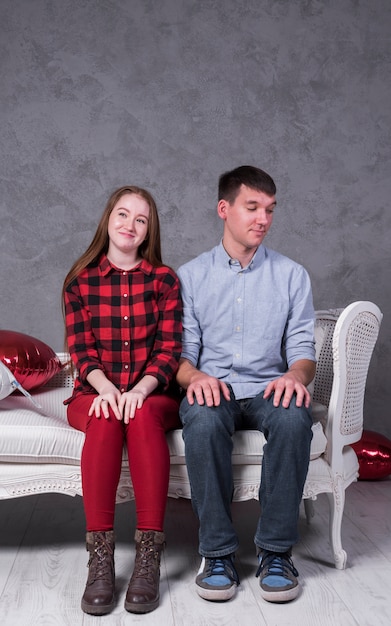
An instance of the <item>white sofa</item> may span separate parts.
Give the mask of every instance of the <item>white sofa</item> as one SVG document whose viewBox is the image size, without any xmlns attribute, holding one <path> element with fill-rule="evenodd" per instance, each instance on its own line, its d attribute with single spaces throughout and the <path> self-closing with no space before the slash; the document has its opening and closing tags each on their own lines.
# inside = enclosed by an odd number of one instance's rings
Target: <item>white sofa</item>
<svg viewBox="0 0 391 626">
<path fill-rule="evenodd" d="M 343 569 L 346 565 L 346 554 L 341 545 L 341 529 L 345 488 L 358 477 L 358 460 L 350 444 L 360 439 L 363 426 L 363 406 L 366 378 L 370 360 L 377 338 L 382 315 L 377 306 L 369 302 L 355 302 L 345 309 L 318 311 L 316 317 L 317 372 L 312 388 L 314 416 L 313 436 L 310 465 L 303 496 L 305 500 L 307 516 L 313 514 L 310 502 L 318 493 L 327 492 L 330 502 L 330 537 L 336 568 Z M 80 462 L 84 434 L 68 426 L 63 400 L 71 395 L 73 382 L 69 368 L 65 368 L 43 387 L 32 393 L 43 409 L 39 411 L 27 397 L 14 393 L 0 401 L 0 499 L 52 492 L 82 496 Z M 233 464 L 234 472 L 234 501 L 258 498 L 264 436 L 256 431 L 238 431 L 234 436 Z M 167 434 L 171 460 L 169 496 L 190 498 L 190 492 L 181 429 Z M 124 451 L 123 468 L 117 494 L 117 502 L 133 499 L 133 492 Z M 69 360 L 68 354 L 60 352 L 59 356 L 63 363 Z"/>
</svg>

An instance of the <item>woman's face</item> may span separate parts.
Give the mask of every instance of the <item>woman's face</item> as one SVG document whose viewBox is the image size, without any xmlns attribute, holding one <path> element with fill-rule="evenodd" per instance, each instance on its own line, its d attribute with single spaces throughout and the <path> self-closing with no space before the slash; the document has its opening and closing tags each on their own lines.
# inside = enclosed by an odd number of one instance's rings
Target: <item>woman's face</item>
<svg viewBox="0 0 391 626">
<path fill-rule="evenodd" d="M 108 223 L 108 229 L 109 243 L 108 256 L 114 259 L 118 254 L 127 255 L 136 258 L 140 246 L 146 238 L 148 233 L 150 209 L 148 203 L 141 197 L 135 194 L 124 194 L 116 203 L 110 215 Z"/>
</svg>

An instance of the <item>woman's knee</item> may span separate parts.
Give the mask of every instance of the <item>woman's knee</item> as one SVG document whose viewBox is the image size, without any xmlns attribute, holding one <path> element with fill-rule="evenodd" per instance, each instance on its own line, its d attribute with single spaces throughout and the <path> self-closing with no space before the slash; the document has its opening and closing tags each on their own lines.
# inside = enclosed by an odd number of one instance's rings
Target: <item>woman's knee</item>
<svg viewBox="0 0 391 626">
<path fill-rule="evenodd" d="M 152 395 L 146 398 L 141 408 L 137 410 L 134 419 L 130 420 L 127 429 L 149 433 L 151 429 L 165 432 L 172 429 L 181 427 L 181 423 L 179 417 L 179 402 L 177 398 L 161 394 L 163 395 Z"/>
<path fill-rule="evenodd" d="M 86 442 L 93 442 L 94 446 L 108 449 L 107 448 L 108 446 L 123 445 L 124 437 L 124 426 L 122 421 L 117 420 L 113 413 L 110 411 L 109 418 L 101 417 L 98 418 L 94 415 L 88 417 L 85 431 L 86 435 Z"/>
</svg>

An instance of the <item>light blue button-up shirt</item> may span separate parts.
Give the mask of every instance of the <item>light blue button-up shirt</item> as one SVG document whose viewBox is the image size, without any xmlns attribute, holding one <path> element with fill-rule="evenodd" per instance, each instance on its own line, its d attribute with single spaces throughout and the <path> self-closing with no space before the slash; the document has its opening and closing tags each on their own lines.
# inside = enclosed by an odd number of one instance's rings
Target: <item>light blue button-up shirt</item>
<svg viewBox="0 0 391 626">
<path fill-rule="evenodd" d="M 183 320 L 183 342 L 182 357 L 188 359 L 193 365 L 210 375 L 220 379 L 231 386 L 237 399 L 250 398 L 262 392 L 270 381 L 282 375 L 296 360 L 305 359 L 315 361 L 314 330 L 314 313 L 310 280 L 305 268 L 290 259 L 261 245 L 247 268 L 242 268 L 239 262 L 230 258 L 221 243 L 210 251 L 202 254 L 179 268 L 178 275 L 180 280 L 184 307 Z"/>
</svg>

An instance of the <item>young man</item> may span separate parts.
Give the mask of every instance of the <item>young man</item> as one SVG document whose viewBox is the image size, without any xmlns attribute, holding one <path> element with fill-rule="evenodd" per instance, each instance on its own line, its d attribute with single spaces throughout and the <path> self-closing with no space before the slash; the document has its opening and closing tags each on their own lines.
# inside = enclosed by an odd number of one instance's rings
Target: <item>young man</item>
<svg viewBox="0 0 391 626">
<path fill-rule="evenodd" d="M 274 180 L 266 172 L 251 166 L 242 166 L 220 176 L 217 211 L 224 224 L 223 239 L 219 245 L 181 267 L 179 271 L 184 309 L 183 349 L 177 379 L 186 394 L 181 404 L 180 411 L 194 509 L 199 519 L 199 552 L 203 558 L 196 582 L 196 589 L 200 596 L 209 600 L 227 600 L 234 595 L 239 580 L 234 564 L 234 554 L 239 544 L 230 513 L 233 485 L 231 456 L 233 432 L 238 429 L 257 429 L 263 432 L 267 440 L 264 450 L 259 499 L 261 512 L 254 538 L 257 553 L 259 578 L 262 598 L 272 602 L 285 602 L 295 598 L 299 590 L 296 571 L 291 558 L 291 547 L 297 540 L 297 524 L 303 488 L 308 468 L 312 422 L 308 385 L 315 375 L 314 316 L 310 280 L 304 268 L 291 260 L 263 246 L 263 241 L 271 226 L 276 205 Z"/>
</svg>

